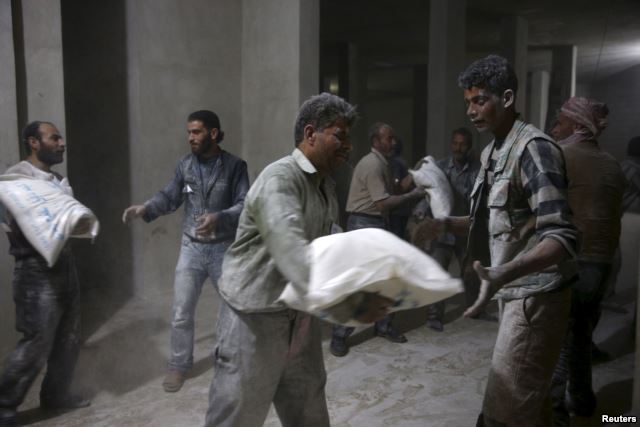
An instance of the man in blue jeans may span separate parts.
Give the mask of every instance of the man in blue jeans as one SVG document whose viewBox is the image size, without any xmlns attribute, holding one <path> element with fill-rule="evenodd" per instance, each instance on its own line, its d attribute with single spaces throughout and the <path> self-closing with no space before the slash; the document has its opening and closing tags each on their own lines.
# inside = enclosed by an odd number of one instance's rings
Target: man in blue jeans
<svg viewBox="0 0 640 427">
<path fill-rule="evenodd" d="M 173 178 L 166 187 L 142 205 L 129 206 L 123 213 L 123 222 L 127 223 L 134 218 L 141 217 L 148 223 L 158 217 L 171 213 L 185 203 L 181 250 L 175 273 L 173 313 L 171 336 L 171 354 L 163 387 L 166 392 L 176 392 L 182 387 L 186 373 L 193 365 L 194 319 L 196 305 L 204 282 L 208 276 L 216 287 L 220 275 L 223 255 L 235 236 L 239 218 L 249 186 L 246 162 L 221 149 L 219 145 L 224 137 L 218 116 L 214 112 L 202 110 L 190 114 L 187 121 L 188 141 L 191 147 L 191 153 L 182 158 L 178 164 Z"/>
<path fill-rule="evenodd" d="M 356 166 L 351 180 L 346 209 L 348 214 L 347 225 L 347 231 L 365 228 L 376 228 L 389 229 L 388 224 L 389 211 L 424 196 L 424 190 L 418 188 L 408 191 L 413 184 L 411 175 L 407 175 L 405 179 L 397 185 L 397 191 L 404 194 L 395 194 L 396 186 L 394 182 L 389 160 L 393 155 L 396 142 L 393 128 L 386 123 L 378 122 L 369 129 L 369 138 L 372 147 L 371 152 L 362 158 Z M 333 355 L 339 357 L 345 356 L 348 352 L 347 339 L 355 328 L 334 324 L 330 349 Z M 388 315 L 376 323 L 374 328 L 375 334 L 397 343 L 403 343 L 407 341 L 406 337 L 391 326 L 392 316 Z"/>
</svg>

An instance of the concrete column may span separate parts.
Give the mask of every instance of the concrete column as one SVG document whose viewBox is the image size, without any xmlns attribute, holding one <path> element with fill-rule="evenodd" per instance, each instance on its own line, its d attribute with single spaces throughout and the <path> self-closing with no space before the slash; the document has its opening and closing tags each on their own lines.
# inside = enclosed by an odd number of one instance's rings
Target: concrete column
<svg viewBox="0 0 640 427">
<path fill-rule="evenodd" d="M 429 30 L 428 76 L 427 93 L 428 91 L 426 153 L 437 158 L 445 156 L 449 151 L 450 134 L 453 129 L 468 123 L 465 114 L 462 91 L 457 84 L 457 77 L 464 68 L 465 64 L 466 36 L 465 32 L 466 14 L 466 0 L 430 0 Z M 419 145 L 419 140 L 414 142 Z"/>
<path fill-rule="evenodd" d="M 547 123 L 551 123 L 555 118 L 556 113 L 567 99 L 575 95 L 577 46 L 569 45 L 567 46 L 555 46 L 551 47 L 552 55 L 552 68 L 549 89 L 549 105 L 547 115 Z"/>
<path fill-rule="evenodd" d="M 3 59 L 0 63 L 0 92 L 4 98 L 0 105 L 0 173 L 4 172 L 7 168 L 19 160 L 19 142 L 17 116 L 15 62 L 11 1 L 2 1 L 0 5 L 0 55 Z M 8 253 L 8 243 L 5 236 L 0 236 L 0 283 L 4 284 L 0 288 L 0 312 L 5 313 L 5 321 L 0 322 L 0 357 L 4 357 L 14 344 L 17 335 L 14 331 L 14 324 L 9 314 L 14 312 L 14 308 L 10 283 L 12 279 L 13 260 Z"/>
<path fill-rule="evenodd" d="M 27 121 L 38 120 L 52 121 L 65 137 L 66 135 L 63 60 L 62 43 L 61 10 L 59 0 L 22 0 L 21 3 L 25 76 Z M 66 159 L 64 164 L 56 166 L 56 170 L 66 175 Z"/>
<path fill-rule="evenodd" d="M 297 111 L 302 101 L 318 91 L 319 71 L 319 0 L 275 0 L 266 2 L 262 0 L 244 0 L 242 4 L 242 89 L 243 153 L 249 165 L 250 179 L 254 179 L 265 166 L 292 151 L 294 147 L 293 129 Z"/>
<path fill-rule="evenodd" d="M 531 89 L 529 103 L 529 114 L 526 119 L 541 130 L 545 130 L 549 97 L 549 91 L 550 73 L 544 70 L 541 70 L 531 73 Z"/>
<path fill-rule="evenodd" d="M 235 0 L 190 0 L 188 6 L 174 0 L 125 0 L 127 59 L 129 165 L 131 203 L 142 203 L 167 184 L 172 177 L 179 159 L 190 152 L 186 135 L 186 120 L 189 113 L 202 109 L 210 109 L 218 113 L 225 136 L 222 147 L 233 154 L 241 155 L 243 146 L 240 78 L 241 62 L 242 4 Z M 182 233 L 182 210 L 147 224 L 137 220 L 132 226 L 133 273 L 136 293 L 166 292 L 172 289 L 174 272 Z M 271 108 L 269 104 L 261 103 L 259 114 L 269 116 Z M 248 142 L 259 146 L 270 130 Z M 256 75 L 254 79 L 267 85 L 271 83 L 267 77 Z M 257 52 L 260 58 L 272 56 L 272 52 Z M 263 23 L 257 20 L 254 24 L 259 27 Z M 246 98 L 252 100 L 250 92 Z"/>
<path fill-rule="evenodd" d="M 501 24 L 501 38 L 502 54 L 513 66 L 518 78 L 518 85 L 519 87 L 516 99 L 516 110 L 521 113 L 525 112 L 526 99 L 527 73 L 528 28 L 528 23 L 524 18 L 517 16 L 510 16 L 502 19 Z"/>
</svg>

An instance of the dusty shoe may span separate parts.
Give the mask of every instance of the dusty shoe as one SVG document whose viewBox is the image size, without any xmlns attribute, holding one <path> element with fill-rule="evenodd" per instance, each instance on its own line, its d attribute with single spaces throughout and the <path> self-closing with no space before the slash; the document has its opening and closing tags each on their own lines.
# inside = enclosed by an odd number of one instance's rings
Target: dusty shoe
<svg viewBox="0 0 640 427">
<path fill-rule="evenodd" d="M 333 337 L 330 344 L 330 350 L 331 354 L 337 357 L 341 357 L 345 356 L 348 352 L 349 348 L 346 342 L 346 339 Z"/>
<path fill-rule="evenodd" d="M 390 326 L 384 331 L 380 331 L 377 328 L 373 330 L 375 335 L 386 339 L 391 342 L 398 343 L 403 343 L 407 342 L 407 338 L 401 333 L 394 328 Z"/>
<path fill-rule="evenodd" d="M 40 403 L 40 407 L 47 410 L 61 410 L 82 408 L 87 407 L 91 405 L 91 400 L 90 400 L 78 395 L 69 394 L 61 397 L 57 397 L 53 399 L 45 399 L 41 398 Z"/>
<path fill-rule="evenodd" d="M 440 320 L 434 319 L 427 319 L 426 324 L 427 327 L 437 332 L 442 332 L 444 328 L 443 324 Z"/>
<path fill-rule="evenodd" d="M 185 379 L 185 375 L 183 372 L 173 369 L 169 369 L 162 384 L 165 391 L 170 393 L 179 391 L 184 383 Z"/>
</svg>

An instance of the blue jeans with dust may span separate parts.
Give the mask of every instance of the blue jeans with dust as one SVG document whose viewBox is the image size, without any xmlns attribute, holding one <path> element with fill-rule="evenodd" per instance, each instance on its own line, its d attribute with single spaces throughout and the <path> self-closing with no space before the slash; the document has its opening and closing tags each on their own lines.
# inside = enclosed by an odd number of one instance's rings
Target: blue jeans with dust
<svg viewBox="0 0 640 427">
<path fill-rule="evenodd" d="M 193 366 L 194 326 L 194 319 L 197 303 L 202 290 L 202 286 L 206 279 L 210 278 L 217 291 L 217 283 L 221 273 L 223 257 L 231 242 L 229 241 L 217 243 L 201 243 L 193 240 L 183 235 L 180 253 L 175 273 L 173 311 L 173 316 L 171 324 L 171 356 L 168 364 L 169 368 L 184 372 L 188 371 Z"/>
</svg>

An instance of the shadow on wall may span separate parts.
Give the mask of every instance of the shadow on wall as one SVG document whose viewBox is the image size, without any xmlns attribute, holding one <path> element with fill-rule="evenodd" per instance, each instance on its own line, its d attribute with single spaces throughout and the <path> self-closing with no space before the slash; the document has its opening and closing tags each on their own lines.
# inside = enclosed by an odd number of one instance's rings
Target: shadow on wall
<svg viewBox="0 0 640 427">
<path fill-rule="evenodd" d="M 85 297 L 97 291 L 111 311 L 91 311 L 83 304 L 83 334 L 88 336 L 110 317 L 133 294 L 132 271 L 132 245 L 130 233 L 120 222 L 121 211 L 130 203 L 130 177 L 126 29 L 126 12 L 124 0 L 115 0 L 107 2 L 87 2 L 72 0 L 61 0 L 68 152 L 68 175 L 77 198 L 95 212 L 101 222 L 101 232 L 93 245 L 86 241 L 75 242 L 79 279 Z"/>
</svg>

